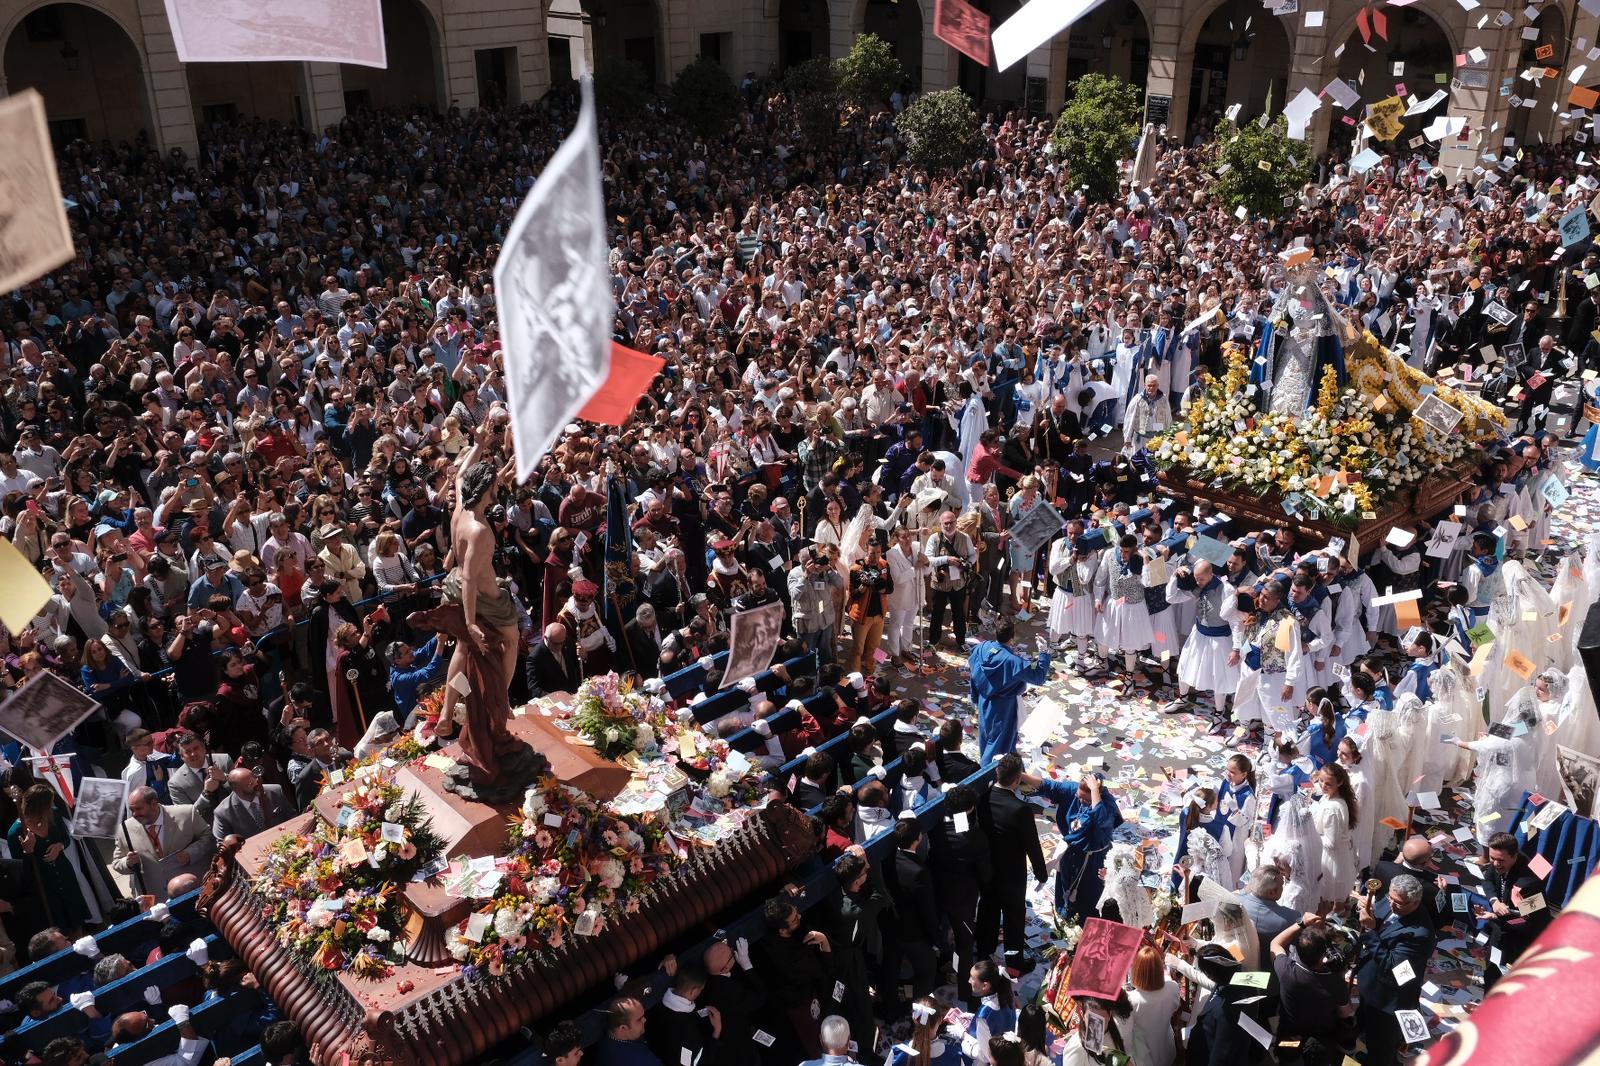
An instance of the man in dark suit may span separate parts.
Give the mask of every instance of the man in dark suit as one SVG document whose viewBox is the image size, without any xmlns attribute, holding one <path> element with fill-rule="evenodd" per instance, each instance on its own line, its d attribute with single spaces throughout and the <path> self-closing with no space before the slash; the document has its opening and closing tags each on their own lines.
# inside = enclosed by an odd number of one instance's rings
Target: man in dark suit
<svg viewBox="0 0 1600 1066">
<path fill-rule="evenodd" d="M 935 875 L 935 887 L 938 906 L 951 928 L 954 945 L 954 972 L 963 977 L 975 961 L 976 917 L 980 898 L 990 882 L 991 868 L 990 844 L 978 817 L 979 794 L 972 786 L 958 783 L 948 789 L 941 807 L 945 818 L 930 831 L 929 863 Z M 976 1004 L 967 981 L 956 982 L 972 1006 Z M 963 778 L 946 778 L 957 782 Z"/>
<path fill-rule="evenodd" d="M 991 883 L 980 901 L 976 934 L 978 956 L 993 956 L 1003 927 L 1007 965 L 1028 972 L 1033 964 L 1023 965 L 1026 921 L 1026 878 L 1030 863 L 1037 883 L 1045 883 L 1048 873 L 1035 822 L 1035 809 L 1023 799 L 1018 791 L 1023 768 L 1021 757 L 1011 751 L 998 761 L 995 786 L 990 789 L 986 802 L 979 804 L 980 822 L 989 838 L 992 862 Z"/>
<path fill-rule="evenodd" d="M 1432 845 L 1425 836 L 1413 835 L 1405 840 L 1394 860 L 1381 860 L 1373 865 L 1371 878 L 1380 881 L 1379 894 L 1385 893 L 1393 879 L 1401 874 L 1411 874 L 1425 885 L 1423 908 L 1428 915 L 1436 935 L 1440 935 L 1451 920 L 1451 910 L 1447 893 L 1435 890 L 1438 872 L 1432 859 Z"/>
<path fill-rule="evenodd" d="M 264 784 L 253 768 L 240 765 L 228 772 L 228 781 L 233 793 L 218 804 L 213 819 L 212 830 L 218 843 L 235 834 L 246 840 L 265 830 L 286 820 L 296 812 L 292 802 L 281 786 Z"/>
<path fill-rule="evenodd" d="M 557 692 L 575 692 L 583 679 L 573 643 L 569 640 L 566 626 L 558 621 L 545 626 L 543 642 L 533 647 L 529 655 L 527 668 L 530 689 L 536 694 L 547 694 Z"/>
<path fill-rule="evenodd" d="M 936 761 L 941 781 L 954 784 L 964 781 L 979 770 L 979 764 L 960 750 L 963 734 L 961 723 L 954 719 L 947 719 L 938 730 L 938 749 Z"/>
<path fill-rule="evenodd" d="M 883 863 L 882 875 L 894 908 L 890 924 L 889 942 L 885 944 L 885 973 L 899 973 L 898 959 L 903 958 L 911 964 L 912 996 L 918 999 L 933 992 L 937 967 L 937 955 L 933 945 L 941 940 L 941 924 L 930 870 L 916 854 L 924 836 L 915 815 L 907 813 L 899 817 L 893 830 L 896 852 Z"/>
<path fill-rule="evenodd" d="M 661 648 L 665 635 L 658 622 L 655 609 L 650 603 L 643 603 L 638 607 L 635 619 L 624 625 L 624 635 L 631 653 L 633 665 L 644 678 L 659 677 L 659 663 Z"/>
<path fill-rule="evenodd" d="M 714 1047 L 721 1030 L 720 1010 L 708 1005 L 702 1018 L 698 1003 L 707 985 L 707 973 L 698 966 L 677 964 L 674 959 L 669 970 L 673 978 L 672 987 L 665 991 L 659 1004 L 649 1010 L 645 1042 L 662 1064 L 693 1062 L 698 1063 L 704 1053 Z"/>
<path fill-rule="evenodd" d="M 836 764 L 833 755 L 825 750 L 810 754 L 803 766 L 799 779 L 795 784 L 790 797 L 790 804 L 804 812 L 819 806 L 832 790 Z"/>
<path fill-rule="evenodd" d="M 767 995 L 765 984 L 753 968 L 747 941 L 740 937 L 733 945 L 719 939 L 707 949 L 702 960 L 708 975 L 705 991 L 698 1001 L 721 1012 L 721 1036 L 709 1061 L 703 1061 L 700 1066 L 753 1066 L 760 1061 L 759 1046 L 753 1042 L 754 1014 L 764 1005 Z"/>
<path fill-rule="evenodd" d="M 692 592 L 685 570 L 684 555 L 679 551 L 673 550 L 668 552 L 661 563 L 643 582 L 642 597 L 654 607 L 659 623 L 669 630 L 686 623 L 687 617 L 684 607 Z"/>
<path fill-rule="evenodd" d="M 1475 917 L 1484 922 L 1492 943 L 1499 950 L 1499 963 L 1493 962 L 1493 952 L 1486 967 L 1485 988 L 1490 988 L 1552 921 L 1551 911 L 1543 902 L 1544 882 L 1529 869 L 1527 858 L 1521 854 L 1515 836 L 1508 832 L 1498 832 L 1490 838 L 1487 849 L 1486 892 L 1490 899 L 1490 908 L 1475 907 Z M 1528 905 L 1528 901 L 1534 901 L 1535 909 L 1525 915 L 1521 908 Z"/>
<path fill-rule="evenodd" d="M 1386 897 L 1373 904 L 1361 896 L 1359 922 L 1364 931 L 1357 977 L 1360 994 L 1359 1022 L 1369 1051 L 1365 1066 L 1394 1066 L 1404 1041 L 1394 1011 L 1417 1008 L 1429 957 L 1433 954 L 1434 934 L 1422 903 L 1424 884 L 1412 874 L 1400 874 L 1391 883 Z"/>
</svg>

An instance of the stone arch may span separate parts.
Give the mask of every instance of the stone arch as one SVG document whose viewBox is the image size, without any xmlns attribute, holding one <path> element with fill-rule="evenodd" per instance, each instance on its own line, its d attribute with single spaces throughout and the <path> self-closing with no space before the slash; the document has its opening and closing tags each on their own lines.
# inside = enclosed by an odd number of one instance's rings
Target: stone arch
<svg viewBox="0 0 1600 1066">
<path fill-rule="evenodd" d="M 387 67 L 382 69 L 346 64 L 340 65 L 347 112 L 355 112 L 367 107 L 427 108 L 444 111 L 449 105 L 446 74 L 443 22 L 436 0 L 382 0 Z"/>
<path fill-rule="evenodd" d="M 1514 61 L 1502 76 L 1515 78 L 1524 70 L 1534 67 L 1552 67 L 1560 70 L 1555 78 L 1545 78 L 1533 85 L 1519 79 L 1513 82 L 1512 95 L 1520 99 L 1533 99 L 1534 106 L 1511 106 L 1506 121 L 1507 132 L 1516 139 L 1517 146 L 1536 141 L 1541 136 L 1548 138 L 1557 123 L 1556 112 L 1565 110 L 1570 86 L 1565 77 L 1571 42 L 1567 15 L 1560 4 L 1552 4 L 1541 11 L 1532 24 L 1540 33 L 1535 41 L 1515 41 L 1520 46 Z M 1540 58 L 1540 50 L 1547 45 L 1550 51 L 1545 58 Z"/>
<path fill-rule="evenodd" d="M 906 72 L 913 91 L 924 88 L 928 47 L 924 43 L 930 40 L 940 49 L 949 49 L 933 36 L 931 23 L 933 0 L 855 0 L 851 24 L 852 37 L 865 33 L 874 33 L 890 42 Z"/>
<path fill-rule="evenodd" d="M 779 0 L 778 13 L 778 66 L 780 71 L 812 58 L 829 56 L 830 48 L 830 12 L 827 0 Z"/>
<path fill-rule="evenodd" d="M 1097 7 L 1070 28 L 1066 41 L 1066 80 L 1069 85 L 1086 73 L 1097 72 L 1121 78 L 1144 89 L 1148 82 L 1154 22 L 1142 0 L 1111 0 Z"/>
<path fill-rule="evenodd" d="M 153 81 L 136 10 L 127 4 L 87 0 L 44 0 L 19 6 L 0 27 L 0 84 L 7 93 L 35 87 L 44 96 L 47 116 L 56 135 L 130 140 L 142 130 L 154 136 Z"/>
<path fill-rule="evenodd" d="M 1202 114 L 1223 112 L 1237 103 L 1239 121 L 1247 121 L 1263 113 L 1269 100 L 1278 111 L 1286 99 L 1295 36 L 1290 27 L 1299 16 L 1279 17 L 1251 0 L 1208 0 L 1186 17 L 1180 40 L 1177 79 L 1181 90 L 1187 88 L 1186 126 Z"/>
<path fill-rule="evenodd" d="M 653 84 L 664 84 L 671 76 L 667 45 L 668 37 L 663 6 L 656 0 L 582 0 L 582 8 L 587 18 L 593 70 L 602 72 L 608 63 L 628 61 L 639 65 Z"/>
<path fill-rule="evenodd" d="M 1459 74 L 1453 59 L 1460 50 L 1460 40 L 1449 20 L 1423 2 L 1399 8 L 1386 7 L 1388 40 L 1381 41 L 1374 32 L 1372 40 L 1375 52 L 1365 50 L 1355 14 L 1342 23 L 1338 32 L 1328 38 L 1329 54 L 1341 44 L 1346 45 L 1340 59 L 1324 64 L 1323 73 L 1329 81 L 1336 76 L 1357 84 L 1366 103 L 1397 94 L 1399 85 L 1405 85 L 1408 95 L 1429 96 Z M 1446 109 L 1442 106 L 1405 120 L 1405 131 L 1399 137 L 1406 142 Z M 1330 129 L 1330 146 L 1336 148 L 1353 141 L 1357 127 L 1336 119 Z M 1358 108 L 1349 113 L 1337 112 L 1359 121 L 1363 118 Z M 1443 74 L 1447 81 L 1442 85 L 1436 78 Z M 1396 63 L 1401 72 L 1395 75 Z"/>
</svg>

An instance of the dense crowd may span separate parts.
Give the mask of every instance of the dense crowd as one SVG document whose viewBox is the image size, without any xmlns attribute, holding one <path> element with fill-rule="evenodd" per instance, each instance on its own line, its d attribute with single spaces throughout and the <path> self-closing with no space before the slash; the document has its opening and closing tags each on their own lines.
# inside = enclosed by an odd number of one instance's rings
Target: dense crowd
<svg viewBox="0 0 1600 1066">
<path fill-rule="evenodd" d="M 661 109 L 602 129 L 616 340 L 667 362 L 625 426 L 570 425 L 529 482 L 499 486 L 496 571 L 514 591 L 523 638 L 512 704 L 613 669 L 656 679 L 726 647 L 730 614 L 779 600 L 836 711 L 767 737 L 766 766 L 806 757 L 788 799 L 818 817 L 839 889 L 816 908 L 769 900 L 765 936 L 665 966 L 672 985 L 657 1005 L 627 995 L 611 1004 L 601 1064 L 867 1062 L 882 1031 L 929 1063 L 1082 1063 L 1125 1052 L 1139 1066 L 1256 1061 L 1264 1054 L 1236 1023 L 1245 1009 L 1308 1062 L 1336 1061 L 1361 1038 L 1366 1063 L 1394 1063 L 1403 1043 L 1394 1010 L 1414 1007 L 1427 959 L 1445 930 L 1426 838 L 1400 839 L 1375 818 L 1407 793 L 1473 783 L 1487 887 L 1477 913 L 1498 944 L 1491 980 L 1549 919 L 1514 910 L 1538 885 L 1507 828 L 1525 788 L 1555 796 L 1554 743 L 1600 753 L 1588 685 L 1552 669 L 1527 680 L 1469 675 L 1451 654 L 1485 621 L 1507 642 L 1540 585 L 1552 510 L 1544 483 L 1570 480 L 1558 438 L 1575 427 L 1574 383 L 1596 362 L 1592 251 L 1563 279 L 1553 219 L 1584 181 L 1577 144 L 1530 146 L 1486 173 L 1446 174 L 1399 154 L 1359 176 L 1330 158 L 1278 218 L 1236 217 L 1208 193 L 1215 143 L 1204 123 L 1187 144 L 1161 143 L 1152 184 L 1092 203 L 1047 148 L 1050 122 L 1014 113 L 985 120 L 978 159 L 948 175 L 910 166 L 886 116 L 860 117 L 823 145 L 800 138 L 782 93 L 754 91 L 732 132 L 699 139 Z M 59 160 L 79 257 L 9 296 L 0 318 L 7 381 L 0 418 L 0 524 L 54 594 L 28 627 L 0 635 L 7 689 L 54 671 L 102 706 L 49 753 L 5 747 L 5 966 L 17 968 L 196 886 L 220 839 L 272 827 L 308 806 L 330 772 L 392 740 L 443 674 L 449 647 L 407 624 L 448 571 L 455 466 L 473 443 L 507 457 L 506 390 L 491 271 L 500 236 L 574 116 L 574 98 L 555 93 L 536 106 L 493 112 L 355 115 L 319 136 L 255 120 L 209 131 L 198 159 L 164 156 L 147 144 L 68 144 Z M 1227 564 L 1185 555 L 1208 510 L 1164 506 L 1144 447 L 1221 370 L 1230 341 L 1254 349 L 1284 279 L 1279 253 L 1299 242 L 1316 250 L 1338 312 L 1424 366 L 1479 380 L 1514 423 L 1506 443 L 1484 450 L 1458 516 L 1472 531 L 1452 553 L 1425 555 L 1437 515 L 1357 560 L 1280 531 L 1230 527 Z M 1087 678 L 1176 682 L 1172 711 L 1202 709 L 1237 751 L 1188 794 L 1179 875 L 1187 899 L 1219 891 L 1211 938 L 1148 940 L 1098 1034 L 1077 1025 L 1054 1052 L 1042 1006 L 1014 994 L 1037 960 L 1025 943 L 1028 877 L 1053 883 L 1058 916 L 1138 918 L 1149 898 L 1111 843 L 1122 813 L 1098 775 L 1058 781 L 1017 754 L 1018 693 L 1062 667 Z M 14 1037 L 63 1010 L 82 1010 L 84 1026 L 33 1055 L 52 1065 L 115 1049 L 242 974 L 208 962 L 194 987 L 160 993 L 147 1011 L 99 1018 L 91 993 L 136 963 L 108 956 L 72 986 L 31 982 L 11 1002 Z M 893 701 L 888 678 L 913 676 L 945 649 L 973 648 L 972 683 L 986 718 L 925 734 L 916 700 Z M 128 781 L 128 814 L 110 853 L 71 834 L 68 796 L 86 774 Z M 186 1044 L 185 1063 L 262 1044 L 275 1064 L 307 1054 L 265 997 L 252 1029 Z M 605 574 L 607 491 L 618 484 L 627 510 L 627 600 Z M 1009 531 L 1046 503 L 1068 522 L 1045 548 L 1018 551 Z M 1443 707 L 1476 704 L 1487 684 L 1491 722 L 1532 727 L 1442 730 Z M 1238 970 L 1273 973 L 1272 1011 L 1223 993 Z M 1402 626 L 1377 591 L 1422 588 L 1421 625 Z M 1027 796 L 1043 799 L 1063 837 L 1049 871 Z M 149 957 L 187 951 L 195 929 L 169 918 Z M 564 1024 L 545 1043 L 552 1062 L 576 1063 L 583 1039 Z M 1447 731 L 1473 754 L 1402 763 Z M 782 709 L 766 702 L 710 725 L 726 735 Z M 1029 661 L 1006 646 L 1031 622 L 1048 648 Z M 942 794 L 942 819 L 927 829 L 904 815 Z M 971 1014 L 955 1021 L 932 994 L 949 983 Z M 885 833 L 893 846 L 876 861 L 860 846 Z M 1515 342 L 1528 352 L 1520 366 L 1492 354 Z"/>
</svg>

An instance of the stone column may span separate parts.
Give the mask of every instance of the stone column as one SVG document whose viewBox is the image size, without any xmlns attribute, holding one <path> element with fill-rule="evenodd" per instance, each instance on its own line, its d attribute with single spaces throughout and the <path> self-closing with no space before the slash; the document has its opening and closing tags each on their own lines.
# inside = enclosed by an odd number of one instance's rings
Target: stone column
<svg viewBox="0 0 1600 1066">
<path fill-rule="evenodd" d="M 346 115 L 343 80 L 339 63 L 306 63 L 307 81 L 310 89 L 307 110 L 312 134 L 319 134 L 329 127 L 338 125 Z"/>
<path fill-rule="evenodd" d="M 1464 143 L 1453 137 L 1440 147 L 1439 164 L 1453 184 L 1479 164 L 1482 151 L 1501 152 L 1506 131 L 1506 120 L 1509 113 L 1509 99 L 1499 96 L 1498 87 L 1500 77 L 1515 77 L 1519 51 L 1517 23 L 1507 30 L 1494 26 L 1492 19 L 1481 30 L 1470 20 L 1461 36 L 1460 50 L 1469 55 L 1475 47 L 1486 52 L 1485 62 L 1457 68 L 1455 78 L 1483 76 L 1488 84 L 1482 87 L 1470 87 L 1463 83 L 1462 88 L 1453 92 L 1449 114 L 1468 119 L 1468 137 Z"/>
<path fill-rule="evenodd" d="M 738 8 L 738 22 L 734 30 L 732 55 L 724 60 L 731 65 L 729 72 L 737 85 L 748 71 L 760 76 L 775 69 L 779 60 L 779 39 L 778 0 L 746 0 Z"/>
<path fill-rule="evenodd" d="M 192 162 L 198 155 L 198 135 L 185 70 L 177 56 L 175 44 L 162 0 L 138 0 L 138 12 L 146 62 L 146 75 L 150 92 L 152 135 L 156 144 L 164 153 L 176 148 L 185 152 Z"/>
<path fill-rule="evenodd" d="M 1329 59 L 1324 72 L 1324 59 L 1337 44 L 1327 38 L 1330 31 L 1325 13 L 1323 26 L 1312 28 L 1304 26 L 1304 12 L 1291 17 L 1289 27 L 1292 44 L 1286 99 L 1274 103 L 1279 111 L 1304 88 L 1316 94 L 1335 76 L 1338 61 Z M 1306 143 L 1313 157 L 1326 150 L 1332 125 L 1344 111 L 1329 97 L 1323 97 L 1321 105 L 1313 115 L 1307 134 Z"/>
<path fill-rule="evenodd" d="M 1183 10 L 1180 4 L 1159 3 L 1156 7 L 1151 27 L 1150 52 L 1146 88 L 1146 117 L 1152 120 L 1160 118 L 1160 102 L 1163 97 L 1168 103 L 1165 123 L 1169 139 L 1182 140 L 1185 130 L 1189 103 L 1190 79 L 1193 66 L 1192 49 L 1185 50 L 1181 47 L 1183 31 Z"/>
</svg>

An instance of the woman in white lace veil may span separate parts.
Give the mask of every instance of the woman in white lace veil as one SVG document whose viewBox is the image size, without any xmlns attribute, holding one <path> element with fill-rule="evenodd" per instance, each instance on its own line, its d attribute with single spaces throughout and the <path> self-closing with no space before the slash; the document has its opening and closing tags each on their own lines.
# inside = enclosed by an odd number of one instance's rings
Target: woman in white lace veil
<svg viewBox="0 0 1600 1066">
<path fill-rule="evenodd" d="M 1600 758 L 1600 716 L 1597 712 L 1594 698 L 1584 666 L 1580 663 L 1566 674 L 1567 682 L 1557 721 L 1556 741 L 1561 745 L 1581 752 L 1595 758 Z"/>
<path fill-rule="evenodd" d="M 1140 882 L 1140 870 L 1137 850 L 1133 844 L 1113 843 L 1107 853 L 1104 896 L 1116 903 L 1122 924 L 1149 929 L 1157 919 L 1150 893 Z"/>
<path fill-rule="evenodd" d="M 1425 746 L 1431 733 L 1430 716 L 1426 704 L 1412 692 L 1397 696 L 1394 709 L 1398 722 L 1394 743 L 1397 760 L 1396 777 L 1403 792 L 1436 791 L 1436 787 L 1425 783 L 1424 767 L 1426 758 Z"/>
<path fill-rule="evenodd" d="M 1505 664 L 1511 651 L 1516 651 L 1533 663 L 1536 669 L 1543 669 L 1555 660 L 1549 635 L 1556 631 L 1557 610 L 1554 601 L 1538 580 L 1529 574 L 1521 561 L 1508 559 L 1504 564 L 1501 590 L 1495 596 L 1490 608 L 1489 623 L 1495 634 L 1495 644 L 1481 680 L 1491 709 L 1504 707 L 1525 681 Z"/>
<path fill-rule="evenodd" d="M 873 513 L 871 505 L 863 502 L 855 515 L 846 525 L 840 544 L 840 554 L 846 572 L 854 562 L 866 555 L 868 541 L 874 531 L 882 523 Z"/>
<path fill-rule="evenodd" d="M 1280 813 L 1278 831 L 1265 843 L 1262 860 L 1276 863 L 1286 874 L 1284 890 L 1279 903 L 1301 913 L 1316 909 L 1320 902 L 1321 858 L 1322 845 L 1312 815 L 1310 798 L 1298 790 L 1284 805 Z"/>
<path fill-rule="evenodd" d="M 1562 605 L 1569 605 L 1567 621 L 1561 628 L 1565 638 L 1554 645 L 1555 665 L 1563 671 L 1571 669 L 1577 662 L 1575 647 L 1577 639 L 1594 599 L 1585 578 L 1585 562 L 1576 551 L 1564 557 L 1560 564 L 1551 592 L 1551 598 L 1557 606 L 1559 623 Z"/>
<path fill-rule="evenodd" d="M 1192 830 L 1186 837 L 1186 855 L 1190 862 L 1190 871 L 1222 885 L 1229 885 L 1230 872 L 1227 855 L 1221 842 L 1204 829 Z"/>
<path fill-rule="evenodd" d="M 1384 847 L 1393 837 L 1393 830 L 1381 823 L 1385 817 L 1405 821 L 1408 813 L 1405 783 L 1401 776 L 1405 754 L 1399 745 L 1400 716 L 1395 710 L 1378 707 L 1372 710 L 1367 719 L 1368 731 L 1362 750 L 1364 766 L 1372 787 L 1372 799 L 1370 817 L 1364 813 L 1360 824 L 1363 831 L 1373 833 L 1370 855 L 1381 855 Z"/>
<path fill-rule="evenodd" d="M 1435 672 L 1430 680 L 1433 696 L 1429 708 L 1438 741 L 1445 734 L 1460 736 L 1474 731 L 1481 711 L 1477 698 L 1473 679 L 1454 665 L 1447 665 Z M 1430 755 L 1430 768 L 1436 771 L 1444 785 L 1455 785 L 1468 783 L 1472 775 L 1471 753 L 1441 741 L 1435 744 L 1436 751 Z"/>
</svg>

